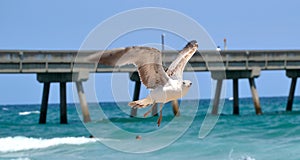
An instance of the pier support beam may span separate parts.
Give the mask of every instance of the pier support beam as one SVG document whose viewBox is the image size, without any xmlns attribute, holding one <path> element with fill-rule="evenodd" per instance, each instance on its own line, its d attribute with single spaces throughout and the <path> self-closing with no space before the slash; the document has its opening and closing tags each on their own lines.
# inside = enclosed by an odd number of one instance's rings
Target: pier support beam
<svg viewBox="0 0 300 160">
<path fill-rule="evenodd" d="M 135 82 L 135 85 L 133 97 L 133 101 L 139 100 L 140 91 L 141 83 L 140 78 L 138 74 L 138 72 L 132 72 L 131 74 L 130 72 L 129 78 L 130 76 L 130 80 Z M 137 115 L 137 108 L 131 108 L 130 118 L 131 117 L 136 117 Z"/>
<path fill-rule="evenodd" d="M 221 92 L 223 80 L 222 79 L 218 79 L 217 81 L 217 85 L 216 87 L 214 99 L 213 103 L 212 114 L 214 115 L 218 114 L 219 106 Z"/>
<path fill-rule="evenodd" d="M 294 98 L 295 88 L 296 90 L 297 77 L 292 77 L 292 79 L 289 93 L 288 100 L 286 108 L 286 111 L 292 111 L 292 109 Z"/>
<path fill-rule="evenodd" d="M 256 114 L 262 114 L 262 111 L 261 111 L 259 99 L 255 84 L 254 79 L 260 76 L 260 68 L 253 68 L 250 70 L 225 70 L 227 71 L 221 70 L 211 71 L 211 77 L 216 80 L 217 80 L 217 84 L 213 105 L 212 114 L 217 114 L 218 112 L 218 107 L 220 99 L 221 90 L 222 86 L 222 80 L 227 79 L 232 79 L 233 81 L 233 94 L 234 98 L 233 109 L 233 114 L 238 115 L 239 113 L 239 105 L 238 84 L 238 80 L 248 78 L 249 80 L 252 96 L 255 108 Z"/>
<path fill-rule="evenodd" d="M 86 122 L 90 121 L 90 119 L 88 109 L 81 82 L 87 80 L 89 76 L 89 72 L 81 72 L 71 73 L 67 72 L 69 73 L 38 73 L 37 76 L 37 80 L 42 83 L 44 83 L 42 102 L 41 106 L 39 123 L 41 124 L 45 124 L 46 122 L 47 111 L 48 105 L 48 100 L 50 87 L 50 83 L 52 83 L 56 82 L 60 83 L 60 123 L 62 124 L 66 124 L 68 123 L 67 116 L 67 108 L 66 83 L 69 82 L 76 82 L 77 88 L 78 93 L 82 110 L 85 123 Z"/>
<path fill-rule="evenodd" d="M 67 110 L 66 95 L 66 82 L 60 82 L 60 123 L 63 124 L 67 124 Z"/>
<path fill-rule="evenodd" d="M 140 91 L 141 83 L 140 81 L 135 81 L 135 86 L 134 90 L 133 101 L 139 100 Z M 130 116 L 132 117 L 136 117 L 137 115 L 137 108 L 131 108 L 131 112 Z"/>
<path fill-rule="evenodd" d="M 239 97 L 238 88 L 239 90 L 238 85 L 238 79 L 236 78 L 234 79 L 233 80 L 233 114 L 235 115 L 239 115 Z"/>
<path fill-rule="evenodd" d="M 286 76 L 292 79 L 289 93 L 288 100 L 286 108 L 286 111 L 292 111 L 293 104 L 295 91 L 297 82 L 297 78 L 300 77 L 300 70 L 294 69 L 290 70 L 286 70 Z"/>
<path fill-rule="evenodd" d="M 252 95 L 252 97 L 254 104 L 255 110 L 257 115 L 261 115 L 262 113 L 261 107 L 260 106 L 259 97 L 257 92 L 255 83 L 254 78 L 249 78 L 249 82 Z"/>
<path fill-rule="evenodd" d="M 48 105 L 49 94 L 50 86 L 50 82 L 44 82 L 43 92 L 42 101 L 40 112 L 39 124 L 45 124 L 46 122 L 47 113 Z"/>
<path fill-rule="evenodd" d="M 81 82 L 76 82 L 76 86 L 79 99 L 82 112 L 83 116 L 83 119 L 85 123 L 90 122 L 91 120 L 89 112 L 88 106 L 85 95 L 83 88 L 82 82 L 80 81 Z"/>
</svg>

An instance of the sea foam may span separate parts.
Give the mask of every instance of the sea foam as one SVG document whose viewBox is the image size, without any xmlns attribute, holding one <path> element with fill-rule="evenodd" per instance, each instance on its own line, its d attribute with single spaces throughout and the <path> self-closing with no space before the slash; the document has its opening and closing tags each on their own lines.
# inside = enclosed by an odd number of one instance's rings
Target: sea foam
<svg viewBox="0 0 300 160">
<path fill-rule="evenodd" d="M 40 111 L 25 111 L 23 112 L 19 112 L 19 115 L 25 115 L 36 114 L 40 114 Z"/>
<path fill-rule="evenodd" d="M 0 138 L 0 142 L 1 146 L 0 148 L 0 152 L 14 152 L 27 150 L 36 149 L 40 149 L 61 145 L 78 145 L 90 143 L 94 143 L 98 140 L 94 138 L 78 137 L 68 137 L 56 138 L 48 139 L 36 138 L 32 138 L 19 136 L 17 137 L 10 137 Z"/>
</svg>

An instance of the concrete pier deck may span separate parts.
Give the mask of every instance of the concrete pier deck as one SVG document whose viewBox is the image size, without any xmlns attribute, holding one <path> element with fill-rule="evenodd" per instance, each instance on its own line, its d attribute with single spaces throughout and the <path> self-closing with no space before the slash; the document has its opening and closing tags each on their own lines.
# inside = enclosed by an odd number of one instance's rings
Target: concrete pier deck
<svg viewBox="0 0 300 160">
<path fill-rule="evenodd" d="M 9 73 L 16 74 L 23 74 L 30 73 L 37 74 L 37 80 L 44 84 L 44 90 L 42 98 L 40 119 L 39 123 L 46 123 L 47 108 L 50 84 L 53 83 L 60 83 L 60 91 L 61 123 L 67 123 L 66 102 L 66 82 L 72 82 L 76 83 L 78 94 L 83 112 L 85 122 L 90 121 L 88 108 L 82 84 L 82 82 L 88 80 L 89 73 L 120 72 L 127 72 L 132 73 L 136 71 L 135 67 L 131 65 L 115 68 L 87 61 L 85 57 L 100 51 L 53 50 L 0 50 L 0 74 L 5 74 Z M 262 114 L 262 110 L 259 103 L 259 97 L 254 80 L 259 77 L 262 70 L 282 70 L 286 71 L 286 75 L 291 79 L 291 85 L 286 110 L 291 112 L 293 103 L 294 95 L 297 79 L 300 75 L 300 50 L 238 50 L 214 51 L 203 51 L 199 50 L 191 59 L 184 71 L 203 72 L 211 72 L 211 77 L 217 80 L 217 85 L 216 89 L 212 114 L 218 114 L 219 100 L 223 81 L 227 79 L 233 80 L 234 104 L 233 114 L 239 114 L 239 109 L 238 80 L 245 78 L 249 79 L 249 84 L 253 99 L 255 110 L 257 114 Z M 176 58 L 178 51 L 170 50 L 166 50 L 162 53 L 164 64 L 167 66 Z M 139 80 L 133 80 L 137 83 L 134 98 L 138 99 L 140 84 Z M 131 113 L 135 114 L 136 110 Z"/>
</svg>

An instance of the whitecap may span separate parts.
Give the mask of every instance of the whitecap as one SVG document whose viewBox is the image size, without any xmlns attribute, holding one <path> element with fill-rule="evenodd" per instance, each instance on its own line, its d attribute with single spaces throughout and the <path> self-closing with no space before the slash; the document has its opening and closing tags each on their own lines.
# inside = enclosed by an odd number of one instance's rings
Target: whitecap
<svg viewBox="0 0 300 160">
<path fill-rule="evenodd" d="M 2 107 L 2 110 L 7 111 L 10 109 L 4 107 L 3 109 Z"/>
<path fill-rule="evenodd" d="M 27 157 L 23 158 L 24 157 L 22 157 L 15 159 L 10 159 L 13 160 L 31 160 L 31 159 Z"/>
<path fill-rule="evenodd" d="M 254 160 L 256 159 L 249 156 L 242 156 L 241 160 Z"/>
<path fill-rule="evenodd" d="M 80 145 L 84 144 L 97 142 L 97 138 L 77 137 L 72 137 L 52 138 L 50 139 L 34 138 L 18 136 L 16 137 L 10 137 L 0 138 L 0 142 L 1 146 L 0 149 L 0 153 L 3 152 L 14 152 L 27 150 L 36 149 L 40 149 L 61 145 Z"/>
<path fill-rule="evenodd" d="M 25 111 L 23 112 L 19 112 L 19 115 L 25 115 L 36 114 L 40 114 L 40 111 Z"/>
<path fill-rule="evenodd" d="M 237 160 L 254 160 L 256 159 L 251 157 L 247 155 L 246 156 L 242 156 Z M 234 158 L 232 158 L 232 155 L 234 150 L 232 148 L 229 153 L 228 158 L 230 160 L 234 160 Z"/>
</svg>

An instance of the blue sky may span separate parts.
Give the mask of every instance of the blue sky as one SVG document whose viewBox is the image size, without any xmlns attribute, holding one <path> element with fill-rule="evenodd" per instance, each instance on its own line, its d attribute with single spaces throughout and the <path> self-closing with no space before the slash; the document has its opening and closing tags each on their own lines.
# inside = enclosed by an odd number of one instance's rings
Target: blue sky
<svg viewBox="0 0 300 160">
<path fill-rule="evenodd" d="M 239 1 L 235 0 L 219 1 L 215 0 L 207 1 L 196 1 L 198 0 L 185 1 L 163 0 L 165 1 L 147 0 L 136 0 L 120 1 L 112 0 L 103 2 L 99 1 L 62 1 L 58 0 L 46 1 L 30 0 L 26 1 L 6 0 L 0 1 L 0 49 L 61 49 L 65 50 L 69 49 L 78 50 L 88 34 L 99 24 L 110 17 L 120 12 L 141 7 L 161 7 L 176 10 L 194 19 L 206 29 L 216 44 L 222 46 L 224 36 L 228 41 L 228 49 L 300 49 L 300 23 L 299 19 L 300 13 L 299 7 L 300 1 L 294 0 L 278 1 L 280 0 L 268 1 L 261 1 L 257 0 L 249 1 Z M 17 104 L 40 103 L 42 95 L 42 84 L 38 83 L 35 75 L 0 75 L 0 104 Z M 277 71 L 270 72 L 262 72 L 261 76 L 256 80 L 259 96 L 287 96 L 290 84 L 290 80 L 285 76 L 285 72 Z M 106 74 L 96 76 L 97 81 L 99 100 L 104 101 L 113 101 L 109 85 L 103 85 L 111 82 L 111 76 Z M 210 98 L 210 78 L 208 73 L 197 74 L 199 83 L 201 98 Z M 240 80 L 240 97 L 251 97 L 247 80 Z M 59 103 L 59 94 L 58 85 L 54 84 L 50 91 L 50 103 Z M 144 36 L 140 39 L 144 43 L 156 43 L 160 42 L 160 33 L 151 37 Z M 168 34 L 166 36 L 166 43 L 176 49 L 181 49 L 185 44 L 178 42 L 173 42 Z M 124 46 L 138 45 L 135 39 L 128 38 L 117 45 Z M 226 97 L 232 97 L 232 89 L 231 81 L 227 81 Z M 72 86 L 68 83 L 68 102 L 73 102 Z M 296 89 L 296 94 L 300 93 Z M 127 74 L 122 76 L 126 78 Z M 156 40 L 152 39 L 157 36 Z"/>
</svg>

